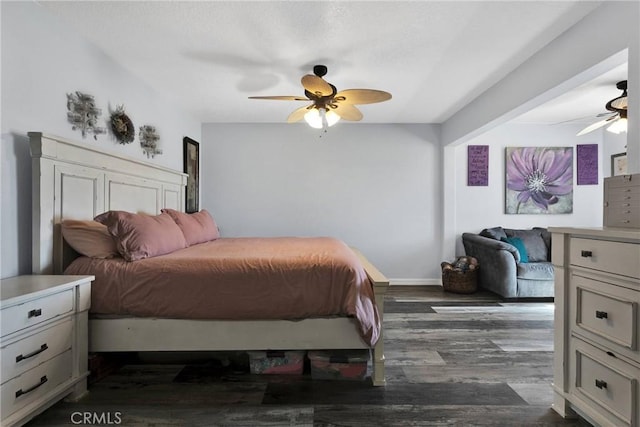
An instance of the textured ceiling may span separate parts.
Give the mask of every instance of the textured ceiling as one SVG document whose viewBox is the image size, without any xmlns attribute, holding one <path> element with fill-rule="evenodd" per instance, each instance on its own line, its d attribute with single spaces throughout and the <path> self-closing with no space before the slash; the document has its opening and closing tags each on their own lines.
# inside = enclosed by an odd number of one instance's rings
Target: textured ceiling
<svg viewBox="0 0 640 427">
<path fill-rule="evenodd" d="M 360 106 L 366 123 L 441 123 L 598 6 L 600 2 L 570 1 L 394 1 L 390 2 L 340 1 L 194 1 L 104 1 L 70 2 L 44 1 L 40 5 L 73 27 L 130 71 L 203 122 L 284 122 L 289 113 L 303 104 L 293 101 L 248 100 L 249 95 L 304 95 L 299 80 L 317 64 L 327 65 L 329 70 L 325 78 L 340 90 L 350 88 L 371 88 L 392 92 L 393 99 L 384 103 Z"/>
</svg>

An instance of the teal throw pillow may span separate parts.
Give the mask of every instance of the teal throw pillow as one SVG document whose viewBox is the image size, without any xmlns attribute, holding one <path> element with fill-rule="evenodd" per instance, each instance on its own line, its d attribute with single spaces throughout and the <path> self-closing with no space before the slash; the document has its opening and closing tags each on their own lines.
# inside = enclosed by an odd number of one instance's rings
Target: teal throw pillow
<svg viewBox="0 0 640 427">
<path fill-rule="evenodd" d="M 514 246 L 518 251 L 520 255 L 520 263 L 529 263 L 527 251 L 523 242 L 521 238 L 517 237 L 507 237 L 501 239 L 502 241 L 510 244 Z"/>
</svg>

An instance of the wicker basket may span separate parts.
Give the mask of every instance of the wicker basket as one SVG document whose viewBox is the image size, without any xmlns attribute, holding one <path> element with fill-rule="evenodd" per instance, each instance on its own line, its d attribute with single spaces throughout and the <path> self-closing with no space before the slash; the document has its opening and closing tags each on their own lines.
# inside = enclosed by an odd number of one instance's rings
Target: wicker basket
<svg viewBox="0 0 640 427">
<path fill-rule="evenodd" d="M 442 273 L 442 277 L 443 289 L 448 292 L 464 294 L 473 293 L 477 291 L 477 280 L 478 268 L 464 272 L 451 269 L 445 269 Z"/>
</svg>

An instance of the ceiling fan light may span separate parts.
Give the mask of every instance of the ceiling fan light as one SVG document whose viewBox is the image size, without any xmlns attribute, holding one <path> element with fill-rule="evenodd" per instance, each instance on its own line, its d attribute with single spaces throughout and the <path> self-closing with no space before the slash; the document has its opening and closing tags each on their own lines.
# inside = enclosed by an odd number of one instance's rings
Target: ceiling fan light
<svg viewBox="0 0 640 427">
<path fill-rule="evenodd" d="M 330 127 L 334 125 L 340 120 L 340 116 L 331 110 L 327 110 L 329 111 L 326 111 L 325 117 L 327 121 L 327 125 Z"/>
<path fill-rule="evenodd" d="M 312 127 L 318 129 L 323 129 L 323 124 L 322 115 L 319 109 L 315 108 L 311 108 L 304 116 L 305 121 Z"/>
<path fill-rule="evenodd" d="M 607 131 L 611 132 L 615 134 L 619 134 L 627 131 L 627 119 L 625 118 L 621 118 L 617 120 L 607 128 Z"/>
</svg>

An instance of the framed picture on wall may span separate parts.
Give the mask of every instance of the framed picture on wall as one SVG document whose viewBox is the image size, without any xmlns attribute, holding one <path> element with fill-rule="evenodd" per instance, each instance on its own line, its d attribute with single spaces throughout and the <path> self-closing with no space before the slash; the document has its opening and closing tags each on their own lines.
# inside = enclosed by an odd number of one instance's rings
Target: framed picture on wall
<svg viewBox="0 0 640 427">
<path fill-rule="evenodd" d="M 185 202 L 186 202 L 185 209 L 187 213 L 199 212 L 199 143 L 188 137 L 183 137 L 183 152 L 184 172 L 188 175 L 187 180 Z"/>
<path fill-rule="evenodd" d="M 506 147 L 506 197 L 505 214 L 567 214 L 573 212 L 573 147 Z"/>
<path fill-rule="evenodd" d="M 624 175 L 627 174 L 627 153 L 626 152 L 622 153 L 618 153 L 611 156 L 611 175 L 614 176 Z"/>
</svg>

